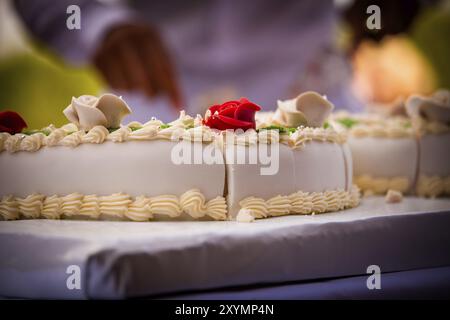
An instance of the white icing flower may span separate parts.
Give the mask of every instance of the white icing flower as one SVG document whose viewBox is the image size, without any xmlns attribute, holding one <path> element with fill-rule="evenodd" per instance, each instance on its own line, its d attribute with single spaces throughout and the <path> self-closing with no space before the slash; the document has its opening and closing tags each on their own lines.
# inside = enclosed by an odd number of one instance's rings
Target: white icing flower
<svg viewBox="0 0 450 320">
<path fill-rule="evenodd" d="M 290 127 L 308 126 L 311 127 L 322 127 L 324 122 L 335 106 L 324 97 L 313 91 L 309 91 L 301 94 L 294 99 L 282 101 L 278 100 L 278 107 L 272 119 L 285 126 Z"/>
<path fill-rule="evenodd" d="M 73 97 L 71 103 L 63 112 L 67 119 L 78 126 L 82 129 L 87 131 L 96 126 L 103 126 L 109 128 L 119 128 L 122 118 L 131 113 L 131 110 L 124 100 L 112 94 L 104 94 L 98 98 L 90 95 L 83 95 L 77 98 Z"/>
<path fill-rule="evenodd" d="M 438 90 L 432 96 L 427 97 L 416 95 L 409 97 L 406 103 L 406 108 L 408 115 L 412 118 L 424 118 L 429 121 L 445 123 L 450 123 L 450 91 L 446 90 Z"/>
</svg>

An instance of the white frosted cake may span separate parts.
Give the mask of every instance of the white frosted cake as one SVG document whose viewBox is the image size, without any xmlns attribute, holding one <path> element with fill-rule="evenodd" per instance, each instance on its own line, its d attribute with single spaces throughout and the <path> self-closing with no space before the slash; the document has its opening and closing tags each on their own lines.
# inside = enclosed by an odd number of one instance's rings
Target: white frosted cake
<svg viewBox="0 0 450 320">
<path fill-rule="evenodd" d="M 256 127 L 254 117 L 259 107 L 245 99 L 212 106 L 204 117 L 190 117 L 181 111 L 180 118 L 166 125 L 155 118 L 143 124 L 137 122 L 121 125 L 121 119 L 132 111 L 121 98 L 108 94 L 99 97 L 85 96 L 74 98 L 64 113 L 71 123 L 59 128 L 52 126 L 37 131 L 0 133 L 0 215 L 4 220 L 37 218 L 56 219 L 64 218 L 143 221 L 166 219 L 202 219 L 251 221 L 255 219 L 288 214 L 311 214 L 335 211 L 357 206 L 360 192 L 352 186 L 352 157 L 344 135 L 324 126 L 324 122 L 333 108 L 332 104 L 316 93 L 308 92 L 295 99 L 282 102 L 273 120 Z"/>
<path fill-rule="evenodd" d="M 449 102 L 450 92 L 441 90 L 429 97 L 413 96 L 406 101 L 406 109 L 408 116 L 401 116 L 389 117 L 373 114 L 350 114 L 344 113 L 336 114 L 331 122 L 336 131 L 345 130 L 348 134 L 348 142 L 352 152 L 354 176 L 355 183 L 367 194 L 384 194 L 389 190 L 395 190 L 407 194 L 431 197 L 450 195 L 450 107 Z"/>
</svg>

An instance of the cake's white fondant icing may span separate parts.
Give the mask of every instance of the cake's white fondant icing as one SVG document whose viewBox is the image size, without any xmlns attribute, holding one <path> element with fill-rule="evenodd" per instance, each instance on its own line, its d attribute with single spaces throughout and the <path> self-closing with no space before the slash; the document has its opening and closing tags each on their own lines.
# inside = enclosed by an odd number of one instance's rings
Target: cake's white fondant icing
<svg viewBox="0 0 450 320">
<path fill-rule="evenodd" d="M 418 174 L 416 189 L 416 193 L 421 196 L 428 197 L 435 197 L 445 195 L 450 195 L 450 132 L 446 132 L 439 134 L 424 134 L 419 136 L 420 154 Z"/>
<path fill-rule="evenodd" d="M 107 141 L 101 144 L 82 144 L 75 148 L 69 148 L 61 146 L 41 149 L 36 152 L 2 153 L 0 157 L 0 175 L 2 179 L 0 186 L 0 196 L 11 194 L 15 196 L 25 197 L 34 193 L 49 195 L 74 193 L 107 195 L 119 192 L 123 192 L 133 196 L 145 195 L 154 196 L 165 194 L 171 194 L 179 196 L 187 190 L 198 187 L 208 200 L 224 194 L 225 172 L 224 164 L 202 165 L 181 164 L 177 165 L 172 162 L 171 155 L 175 142 L 157 140 L 155 141 L 132 141 L 125 143 L 116 143 Z M 187 149 L 194 148 L 195 143 L 187 141 L 181 141 Z M 216 152 L 221 156 L 221 151 L 217 148 Z"/>
<path fill-rule="evenodd" d="M 268 163 L 263 165 L 259 158 L 256 164 L 237 164 L 238 155 L 257 153 L 259 145 L 243 146 L 226 146 L 225 153 L 227 172 L 228 203 L 231 216 L 235 217 L 240 209 L 239 202 L 248 197 L 255 197 L 269 199 L 276 195 L 289 195 L 300 190 L 307 192 L 324 192 L 328 190 L 342 189 L 346 190 L 347 182 L 344 153 L 341 145 L 336 143 L 312 141 L 301 149 L 293 149 L 283 144 L 279 144 L 278 171 L 272 175 L 261 174 L 261 169 L 269 167 Z M 271 156 L 271 151 L 267 148 L 267 154 Z M 229 151 L 232 147 L 234 152 Z"/>
<path fill-rule="evenodd" d="M 412 184 L 415 180 L 418 157 L 418 146 L 415 138 L 396 138 L 398 139 L 367 137 L 361 138 L 349 137 L 348 141 L 353 157 L 353 173 L 355 177 L 367 175 L 376 178 L 387 178 L 406 177 Z"/>
<path fill-rule="evenodd" d="M 450 175 L 450 132 L 442 134 L 426 134 L 420 137 L 419 144 L 420 142 L 420 158 L 419 162 L 420 166 L 419 171 L 419 175 L 432 176 L 441 176 L 445 177 Z"/>
<path fill-rule="evenodd" d="M 344 145 L 346 136 L 330 128 L 323 128 L 323 124 L 334 106 L 315 92 L 307 92 L 290 101 L 281 102 L 280 110 L 286 125 L 295 127 L 279 131 L 267 129 L 233 132 L 231 141 L 226 139 L 228 132 L 212 129 L 204 125 L 201 117 L 192 118 L 182 111 L 179 118 L 167 125 L 154 118 L 144 124 L 136 122 L 121 127 L 120 119 L 131 111 L 120 97 L 109 94 L 100 97 L 84 96 L 72 99 L 72 104 L 63 111 L 72 123 L 61 128 L 50 127 L 30 134 L 0 134 L 0 173 L 2 177 L 0 213 L 6 220 L 18 216 L 29 218 L 55 218 L 126 219 L 145 221 L 160 215 L 178 219 L 183 212 L 198 220 L 206 216 L 215 219 L 224 219 L 228 211 L 234 218 L 239 208 L 239 203 L 245 199 L 264 199 L 265 212 L 258 214 L 271 216 L 305 212 L 311 202 L 312 213 L 344 209 L 352 183 L 352 167 L 349 147 Z M 259 152 L 255 163 L 238 163 L 238 155 L 262 149 L 273 152 L 271 156 L 266 154 L 264 159 L 273 161 L 265 164 Z M 174 159 L 174 150 L 189 150 L 188 162 L 181 164 Z M 218 163 L 212 164 L 195 150 L 203 151 L 207 148 L 212 149 Z M 305 122 L 296 120 L 298 115 L 304 116 Z M 223 197 L 228 196 L 229 211 Z M 296 127 L 301 124 L 314 127 Z M 228 152 L 233 149 L 234 156 Z"/>
<path fill-rule="evenodd" d="M 346 191 L 351 190 L 353 182 L 353 159 L 350 147 L 348 143 L 344 143 L 343 145 L 342 143 L 342 149 L 344 156 L 345 165 L 346 183 Z"/>
</svg>

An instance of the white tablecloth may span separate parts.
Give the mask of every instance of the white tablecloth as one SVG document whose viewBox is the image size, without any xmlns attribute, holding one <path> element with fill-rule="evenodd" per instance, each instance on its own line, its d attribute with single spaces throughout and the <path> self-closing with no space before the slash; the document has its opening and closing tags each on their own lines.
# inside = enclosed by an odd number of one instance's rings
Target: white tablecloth
<svg viewBox="0 0 450 320">
<path fill-rule="evenodd" d="M 382 272 L 400 271 L 450 265 L 450 199 L 430 199 L 406 198 L 399 204 L 386 204 L 382 197 L 365 198 L 359 207 L 341 212 L 310 216 L 288 216 L 259 220 L 252 223 L 224 222 L 132 222 L 28 220 L 0 222 L 0 296 L 11 297 L 70 298 L 112 298 L 131 297 L 242 285 L 335 277 L 365 274 L 369 265 L 379 265 Z M 81 288 L 69 290 L 67 286 L 67 268 L 71 265 L 80 266 Z"/>
</svg>

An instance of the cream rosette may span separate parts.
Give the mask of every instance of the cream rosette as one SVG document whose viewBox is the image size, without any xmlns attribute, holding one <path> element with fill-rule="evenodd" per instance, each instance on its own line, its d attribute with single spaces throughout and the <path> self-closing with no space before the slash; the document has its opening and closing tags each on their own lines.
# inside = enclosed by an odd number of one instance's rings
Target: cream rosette
<svg viewBox="0 0 450 320">
<path fill-rule="evenodd" d="M 273 121 L 287 127 L 296 127 L 302 126 L 315 127 L 322 127 L 324 123 L 334 108 L 334 105 L 323 96 L 313 91 L 309 91 L 301 94 L 293 99 L 282 101 L 278 100 L 278 108 L 273 117 Z"/>
<path fill-rule="evenodd" d="M 450 124 L 450 91 L 441 89 L 437 91 L 430 96 L 426 97 L 418 95 L 413 95 L 409 97 L 406 103 L 406 109 L 409 116 L 413 119 L 421 118 L 427 121 L 433 122 L 437 122 L 446 124 Z"/>
<path fill-rule="evenodd" d="M 69 121 L 77 125 L 81 129 L 87 131 L 96 126 L 103 126 L 107 128 L 115 128 L 119 127 L 122 119 L 127 115 L 131 113 L 131 110 L 123 99 L 113 94 L 104 94 L 98 98 L 90 95 L 83 95 L 77 98 L 73 97 L 71 103 L 63 112 Z"/>
</svg>

